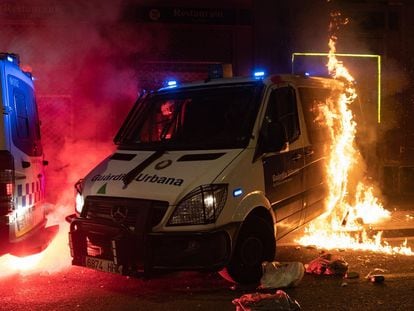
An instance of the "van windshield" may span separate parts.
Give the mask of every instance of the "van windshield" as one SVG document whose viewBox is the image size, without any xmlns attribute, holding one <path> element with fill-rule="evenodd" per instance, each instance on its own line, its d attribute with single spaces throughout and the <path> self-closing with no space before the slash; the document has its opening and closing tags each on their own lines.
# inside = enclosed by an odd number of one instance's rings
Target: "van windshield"
<svg viewBox="0 0 414 311">
<path fill-rule="evenodd" d="M 259 106 L 263 83 L 249 83 L 191 88 L 163 90 L 148 96 L 138 101 L 129 115 L 115 138 L 115 143 L 122 149 L 180 150 L 189 149 L 221 149 L 242 148 L 246 147 L 251 137 L 252 130 Z"/>
</svg>

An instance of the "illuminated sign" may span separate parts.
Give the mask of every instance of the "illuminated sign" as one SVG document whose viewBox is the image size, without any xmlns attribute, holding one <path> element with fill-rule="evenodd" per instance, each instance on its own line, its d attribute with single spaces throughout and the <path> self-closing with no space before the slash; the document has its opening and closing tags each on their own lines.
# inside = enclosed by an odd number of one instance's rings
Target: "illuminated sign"
<svg viewBox="0 0 414 311">
<path fill-rule="evenodd" d="M 171 23 L 191 24 L 232 25 L 251 25 L 252 21 L 251 15 L 251 11 L 247 9 L 234 9 L 212 8 L 200 8 L 178 7 L 141 7 L 137 8 L 135 7 L 129 8 L 126 13 L 130 19 L 139 19 L 148 22 Z"/>
</svg>

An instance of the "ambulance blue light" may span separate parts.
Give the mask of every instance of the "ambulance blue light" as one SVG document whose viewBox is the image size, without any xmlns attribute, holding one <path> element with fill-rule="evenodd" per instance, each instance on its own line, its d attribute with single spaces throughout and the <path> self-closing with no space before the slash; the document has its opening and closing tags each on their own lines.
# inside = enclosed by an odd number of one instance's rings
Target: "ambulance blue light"
<svg viewBox="0 0 414 311">
<path fill-rule="evenodd" d="M 10 62 L 13 62 L 14 61 L 13 57 L 9 56 L 7 56 L 7 60 Z"/>
<path fill-rule="evenodd" d="M 177 86 L 177 81 L 173 80 L 171 80 L 167 82 L 168 87 L 173 87 Z"/>
<path fill-rule="evenodd" d="M 305 76 L 310 76 L 310 73 L 309 72 L 305 72 Z"/>
<path fill-rule="evenodd" d="M 243 192 L 242 188 L 236 188 L 238 189 L 234 189 L 233 192 L 233 197 L 238 197 L 242 195 L 243 193 Z"/>
</svg>

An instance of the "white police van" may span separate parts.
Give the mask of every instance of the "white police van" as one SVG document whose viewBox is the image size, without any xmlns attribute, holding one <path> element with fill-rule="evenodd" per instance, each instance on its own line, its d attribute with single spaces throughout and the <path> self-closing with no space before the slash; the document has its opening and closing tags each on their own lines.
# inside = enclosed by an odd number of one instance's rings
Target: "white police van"
<svg viewBox="0 0 414 311">
<path fill-rule="evenodd" d="M 0 53 L 0 95 L 2 114 L 0 121 L 0 254 L 9 253 L 20 255 L 24 255 L 39 251 L 45 247 L 43 230 L 46 224 L 45 210 L 42 202 L 44 195 L 44 175 L 43 166 L 48 163 L 44 161 L 40 135 L 40 127 L 32 77 L 30 73 L 25 72 L 20 68 L 18 55 L 10 53 Z"/>
<path fill-rule="evenodd" d="M 71 223 L 69 236 L 73 264 L 103 271 L 132 275 L 148 274 L 154 269 L 197 270 L 219 271 L 240 283 L 257 282 L 261 276 L 261 263 L 274 260 L 276 240 L 324 212 L 324 153 L 326 142 L 326 128 L 317 122 L 318 107 L 341 88 L 340 84 L 332 79 L 292 75 L 257 76 L 249 78 L 221 78 L 183 85 L 173 85 L 145 95 L 139 99 L 115 137 L 117 151 L 106 158 L 85 177 L 77 183 L 76 214 L 67 217 Z"/>
</svg>

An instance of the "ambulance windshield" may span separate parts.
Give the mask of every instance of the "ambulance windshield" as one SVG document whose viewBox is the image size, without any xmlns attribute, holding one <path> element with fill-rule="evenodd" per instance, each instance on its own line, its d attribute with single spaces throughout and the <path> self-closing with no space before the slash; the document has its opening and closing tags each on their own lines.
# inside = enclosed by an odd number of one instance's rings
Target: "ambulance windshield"
<svg viewBox="0 0 414 311">
<path fill-rule="evenodd" d="M 138 102 L 121 128 L 115 139 L 120 149 L 168 149 L 172 150 L 191 149 L 215 149 L 242 148 L 248 145 L 258 110 L 263 83 L 245 83 L 238 84 L 179 89 L 164 90 L 149 96 Z"/>
</svg>

